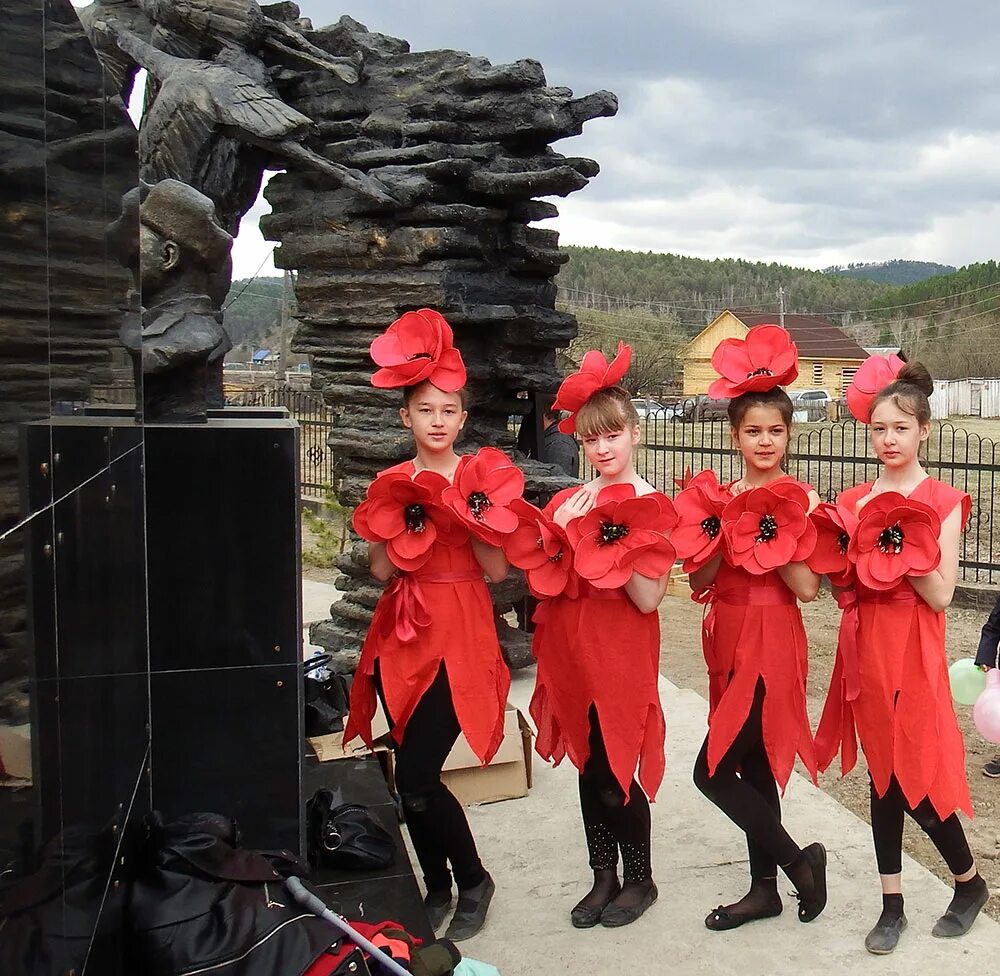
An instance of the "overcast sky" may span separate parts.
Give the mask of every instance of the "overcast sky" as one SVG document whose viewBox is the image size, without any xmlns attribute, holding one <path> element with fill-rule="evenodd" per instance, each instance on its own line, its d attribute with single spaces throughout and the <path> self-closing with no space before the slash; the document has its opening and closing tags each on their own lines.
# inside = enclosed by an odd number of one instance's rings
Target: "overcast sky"
<svg viewBox="0 0 1000 976">
<path fill-rule="evenodd" d="M 622 0 L 618 2 L 515 0 L 487 4 L 470 0 L 357 0 L 346 7 L 328 0 L 298 0 L 318 28 L 348 13 L 375 30 L 408 40 L 413 50 L 455 47 L 502 63 L 530 56 L 543 63 L 549 84 L 571 87 L 578 96 L 606 87 L 619 95 L 619 116 L 588 122 L 584 135 L 556 144 L 557 151 L 596 158 L 603 170 L 587 188 L 557 202 L 562 214 L 553 224 L 567 243 L 785 262 L 806 267 L 903 257 L 959 265 L 996 256 L 1000 246 L 1000 80 L 995 3 L 850 0 L 821 5 L 792 0 Z M 252 275 L 269 248 L 252 227 L 258 207 L 246 222 L 235 252 L 237 277 Z"/>
</svg>

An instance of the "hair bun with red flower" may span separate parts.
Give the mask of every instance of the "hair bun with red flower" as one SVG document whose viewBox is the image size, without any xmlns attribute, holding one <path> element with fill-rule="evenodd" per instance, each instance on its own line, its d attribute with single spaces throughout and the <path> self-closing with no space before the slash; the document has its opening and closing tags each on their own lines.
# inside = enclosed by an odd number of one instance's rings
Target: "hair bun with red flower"
<svg viewBox="0 0 1000 976">
<path fill-rule="evenodd" d="M 631 346 L 619 341 L 615 358 L 609 363 L 605 355 L 598 350 L 588 351 L 584 356 L 579 370 L 566 378 L 560 386 L 551 409 L 566 411 L 570 414 L 557 425 L 564 433 L 574 433 L 576 429 L 576 414 L 592 395 L 601 390 L 619 385 L 630 367 L 632 354 Z"/>
<path fill-rule="evenodd" d="M 711 358 L 712 366 L 721 377 L 710 385 L 708 395 L 713 399 L 734 398 L 749 392 L 763 392 L 793 382 L 798 375 L 798 349 L 785 329 L 775 324 L 761 324 L 751 328 L 744 339 L 728 338 L 719 343 Z"/>
<path fill-rule="evenodd" d="M 459 350 L 454 347 L 454 337 L 451 327 L 441 314 L 431 309 L 424 308 L 405 313 L 391 324 L 385 333 L 377 337 L 370 345 L 370 356 L 379 367 L 372 377 L 372 385 L 378 388 L 396 388 L 412 386 L 428 381 L 444 392 L 455 393 L 466 384 L 467 377 L 466 368 Z"/>
<path fill-rule="evenodd" d="M 846 401 L 851 414 L 859 421 L 866 424 L 870 423 L 872 405 L 879 392 L 895 380 L 906 363 L 901 357 L 895 354 L 891 354 L 887 357 L 872 355 L 867 358 L 858 369 L 846 392 Z"/>
</svg>

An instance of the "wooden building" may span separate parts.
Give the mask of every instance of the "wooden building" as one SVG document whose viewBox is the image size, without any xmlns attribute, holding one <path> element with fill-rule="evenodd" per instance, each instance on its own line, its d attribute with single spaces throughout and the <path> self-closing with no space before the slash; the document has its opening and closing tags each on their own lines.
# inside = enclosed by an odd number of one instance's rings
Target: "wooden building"
<svg viewBox="0 0 1000 976">
<path fill-rule="evenodd" d="M 788 390 L 826 389 L 833 398 L 841 396 L 868 353 L 838 327 L 821 315 L 785 314 L 783 323 L 799 351 L 799 376 Z M 717 376 L 711 365 L 711 356 L 717 345 L 725 338 L 743 338 L 751 326 L 779 322 L 777 313 L 750 313 L 726 309 L 682 349 L 680 355 L 683 365 L 683 395 L 688 396 L 707 393 L 709 385 Z"/>
</svg>

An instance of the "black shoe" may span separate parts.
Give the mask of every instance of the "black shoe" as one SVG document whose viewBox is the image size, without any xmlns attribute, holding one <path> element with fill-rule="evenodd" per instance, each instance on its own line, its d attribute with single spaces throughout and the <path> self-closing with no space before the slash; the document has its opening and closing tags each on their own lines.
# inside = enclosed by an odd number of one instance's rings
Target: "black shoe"
<svg viewBox="0 0 1000 976">
<path fill-rule="evenodd" d="M 629 890 L 635 886 L 626 885 L 618 897 L 609 903 L 600 916 L 601 926 L 611 928 L 625 926 L 635 921 L 657 900 L 658 892 L 656 885 L 651 880 L 639 901 L 633 904 L 634 892 Z M 626 895 L 629 900 L 624 904 L 619 904 Z"/>
<path fill-rule="evenodd" d="M 812 870 L 813 884 L 813 894 L 808 898 L 798 894 L 798 917 L 800 922 L 811 922 L 823 912 L 827 902 L 827 895 L 826 872 L 827 856 L 824 846 L 819 843 L 812 843 L 802 850 L 802 856 Z"/>
<path fill-rule="evenodd" d="M 895 949 L 906 926 L 906 915 L 891 915 L 887 917 L 883 914 L 875 924 L 874 928 L 865 937 L 865 948 L 874 956 L 886 956 Z"/>
<path fill-rule="evenodd" d="M 571 923 L 576 928 L 590 928 L 596 926 L 601 920 L 602 912 L 621 893 L 621 885 L 618 879 L 616 870 L 610 869 L 599 869 L 594 872 L 595 877 L 593 889 L 571 910 Z M 603 889 L 599 895 L 595 896 L 595 890 Z"/>
<path fill-rule="evenodd" d="M 751 912 L 734 911 L 736 905 L 726 906 L 721 905 L 704 919 L 707 928 L 713 931 L 728 931 L 739 927 L 751 921 L 776 917 L 782 913 L 783 908 L 780 896 L 775 895 L 774 901 L 758 910 Z"/>
<path fill-rule="evenodd" d="M 1000 778 L 1000 755 L 998 755 L 984 765 L 982 769 L 982 774 L 990 778 Z"/>
<path fill-rule="evenodd" d="M 981 891 L 976 893 L 975 899 L 959 911 L 951 907 L 937 921 L 932 930 L 932 935 L 939 938 L 954 938 L 964 935 L 970 930 L 979 914 L 989 899 L 989 891 L 984 882 Z"/>
<path fill-rule="evenodd" d="M 454 943 L 471 938 L 481 930 L 485 922 L 490 903 L 495 891 L 495 885 L 491 876 L 487 872 L 482 882 L 474 888 L 466 890 L 459 889 L 459 896 L 456 910 L 444 937 Z"/>
<path fill-rule="evenodd" d="M 424 899 L 424 906 L 431 929 L 436 932 L 444 923 L 448 916 L 452 903 L 452 892 L 450 888 L 445 891 L 428 892 Z"/>
</svg>

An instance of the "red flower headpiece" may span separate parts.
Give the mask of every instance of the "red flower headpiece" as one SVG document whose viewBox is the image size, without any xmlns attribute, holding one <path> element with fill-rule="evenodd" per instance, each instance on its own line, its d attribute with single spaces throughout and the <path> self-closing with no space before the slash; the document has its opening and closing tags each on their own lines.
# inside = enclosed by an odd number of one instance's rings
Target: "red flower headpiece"
<svg viewBox="0 0 1000 976">
<path fill-rule="evenodd" d="M 448 480 L 436 472 L 421 471 L 412 478 L 404 472 L 392 472 L 379 476 L 369 485 L 366 500 L 354 511 L 353 527 L 365 541 L 386 543 L 388 556 L 394 565 L 407 572 L 419 569 L 430 557 L 431 548 L 436 539 L 449 546 L 459 546 L 469 536 L 464 528 L 441 503 L 442 492 L 448 485 Z"/>
<path fill-rule="evenodd" d="M 684 487 L 673 500 L 679 521 L 670 538 L 680 558 L 684 559 L 683 570 L 689 573 L 703 566 L 715 556 L 724 542 L 721 527 L 722 512 L 733 496 L 719 483 L 713 470 L 704 470 L 693 476 L 686 477 Z"/>
<path fill-rule="evenodd" d="M 632 348 L 619 340 L 615 359 L 609 364 L 603 353 L 597 350 L 588 351 L 583 358 L 579 371 L 568 376 L 559 387 L 552 409 L 568 411 L 570 415 L 559 423 L 558 428 L 565 433 L 575 433 L 576 414 L 591 396 L 599 390 L 619 385 L 631 365 Z"/>
<path fill-rule="evenodd" d="M 563 594 L 575 598 L 578 591 L 578 579 L 573 569 L 573 552 L 565 531 L 535 506 L 518 497 L 510 503 L 510 509 L 517 515 L 519 524 L 516 530 L 503 538 L 503 549 L 510 563 L 523 570 L 532 593 L 539 598 L 548 598 Z"/>
<path fill-rule="evenodd" d="M 817 574 L 828 576 L 834 585 L 843 587 L 849 585 L 853 574 L 853 567 L 849 555 L 849 547 L 858 524 L 858 519 L 850 510 L 836 504 L 822 502 L 809 515 L 817 531 L 816 547 L 806 561 L 810 569 Z"/>
<path fill-rule="evenodd" d="M 811 553 L 816 543 L 816 528 L 808 518 L 809 495 L 801 485 L 791 480 L 753 488 L 735 496 L 727 505 L 723 513 L 722 526 L 731 562 L 754 575 L 760 575 L 790 562 L 804 561 Z"/>
<path fill-rule="evenodd" d="M 891 354 L 887 357 L 873 355 L 868 357 L 858 369 L 846 393 L 846 399 L 849 410 L 856 419 L 866 424 L 870 423 L 871 410 L 873 402 L 880 391 L 894 381 L 905 364 L 904 360 L 896 354 Z"/>
<path fill-rule="evenodd" d="M 452 329 L 440 313 L 427 308 L 405 313 L 391 324 L 386 332 L 370 344 L 370 356 L 380 368 L 372 377 L 372 385 L 379 388 L 395 388 L 412 386 L 427 380 L 444 392 L 455 393 L 466 384 L 466 369 L 459 350 L 454 347 Z"/>
<path fill-rule="evenodd" d="M 719 343 L 712 355 L 712 366 L 721 377 L 710 385 L 708 394 L 712 399 L 734 398 L 746 392 L 762 392 L 793 382 L 798 374 L 798 349 L 784 329 L 774 324 L 761 324 L 751 328 L 744 339 L 728 338 Z"/>
<path fill-rule="evenodd" d="M 626 584 L 634 571 L 653 579 L 667 575 L 676 560 L 675 550 L 666 537 L 677 521 L 677 516 L 670 498 L 657 493 L 637 497 L 633 485 L 613 485 L 601 490 L 593 507 L 586 515 L 570 522 L 567 527 L 567 534 L 574 546 L 576 573 L 599 588 L 615 588 Z"/>
<path fill-rule="evenodd" d="M 939 565 L 941 557 L 939 538 L 941 527 L 940 518 L 932 508 L 895 492 L 888 492 L 877 496 L 865 505 L 861 512 L 858 525 L 849 547 L 849 555 L 855 564 L 858 578 L 865 586 L 875 590 L 890 590 L 906 575 L 922 576 L 931 572 Z"/>
<path fill-rule="evenodd" d="M 501 545 L 501 537 L 514 531 L 518 526 L 518 518 L 510 508 L 510 503 L 524 493 L 525 477 L 505 453 L 493 447 L 483 447 L 474 455 L 465 455 L 460 460 L 451 485 L 443 490 L 442 500 L 472 533 L 483 541 L 496 546 Z"/>
</svg>

